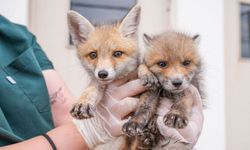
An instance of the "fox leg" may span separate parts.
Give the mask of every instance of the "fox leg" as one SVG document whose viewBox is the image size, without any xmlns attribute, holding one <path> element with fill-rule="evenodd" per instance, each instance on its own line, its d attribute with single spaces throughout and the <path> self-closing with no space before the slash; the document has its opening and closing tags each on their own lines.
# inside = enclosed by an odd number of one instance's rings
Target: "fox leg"
<svg viewBox="0 0 250 150">
<path fill-rule="evenodd" d="M 152 147 L 155 147 L 160 140 L 162 136 L 161 135 L 157 125 L 157 119 L 158 115 L 155 114 L 150 120 L 149 122 L 143 131 L 142 134 L 139 135 L 139 147 L 143 147 L 145 149 L 152 149 Z"/>
<path fill-rule="evenodd" d="M 158 80 L 154 75 L 148 68 L 145 64 L 140 64 L 139 68 L 138 69 L 138 75 L 144 86 L 151 87 L 155 87 L 150 90 L 147 91 L 140 95 L 140 101 L 136 111 L 134 115 L 130 121 L 126 123 L 123 127 L 125 133 L 127 133 L 132 136 L 136 134 L 134 133 L 137 133 L 146 126 L 148 122 L 155 113 L 158 105 L 158 90 L 156 85 L 158 84 Z M 134 126 L 134 127 L 131 126 L 135 125 Z"/>
<path fill-rule="evenodd" d="M 73 117 L 77 119 L 86 119 L 90 118 L 94 116 L 95 107 L 98 102 L 100 101 L 103 96 L 104 89 L 98 86 L 97 84 L 93 83 L 88 86 L 81 95 L 79 101 L 76 103 L 74 105 L 70 112 Z"/>
<path fill-rule="evenodd" d="M 148 123 L 149 121 L 156 112 L 157 107 L 158 103 L 158 93 L 154 91 L 147 91 L 140 96 L 140 100 L 139 105 L 134 115 L 128 122 L 123 125 L 123 132 L 129 136 L 135 136 L 140 134 Z"/>
<path fill-rule="evenodd" d="M 156 134 L 149 129 L 144 130 L 140 135 L 139 135 L 131 137 L 127 137 L 130 142 L 125 145 L 127 146 L 124 146 L 122 150 L 150 150 L 155 147 L 160 140 L 161 135 L 159 134 L 161 133 Z"/>
<path fill-rule="evenodd" d="M 191 93 L 185 93 L 185 94 L 180 100 L 173 104 L 170 110 L 164 117 L 164 122 L 167 126 L 175 128 L 182 128 L 186 127 L 188 123 L 188 119 L 191 114 L 192 110 L 193 102 L 192 95 L 189 94 Z"/>
</svg>

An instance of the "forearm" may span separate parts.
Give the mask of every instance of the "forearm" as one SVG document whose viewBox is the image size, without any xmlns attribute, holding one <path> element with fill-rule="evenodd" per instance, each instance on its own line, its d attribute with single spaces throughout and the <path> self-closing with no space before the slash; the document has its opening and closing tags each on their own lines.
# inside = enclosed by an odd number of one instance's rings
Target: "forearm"
<svg viewBox="0 0 250 150">
<path fill-rule="evenodd" d="M 77 130 L 73 123 L 68 123 L 52 130 L 47 133 L 53 141 L 55 144 L 58 150 L 70 150 L 68 149 L 77 150 L 88 150 L 88 148 L 85 143 L 84 140 L 80 134 Z M 16 150 L 14 149 L 21 150 L 35 150 L 33 149 L 40 150 L 52 150 L 52 148 L 51 146 L 46 139 L 42 136 L 38 136 L 31 139 L 15 144 L 3 147 L 0 148 L 0 150 Z"/>
<path fill-rule="evenodd" d="M 69 122 L 73 119 L 72 118 L 69 112 L 74 102 L 74 99 L 72 95 L 67 87 L 61 78 L 55 70 L 44 70 L 43 73 L 46 83 L 50 97 L 51 109 L 55 126 L 59 126 Z"/>
</svg>

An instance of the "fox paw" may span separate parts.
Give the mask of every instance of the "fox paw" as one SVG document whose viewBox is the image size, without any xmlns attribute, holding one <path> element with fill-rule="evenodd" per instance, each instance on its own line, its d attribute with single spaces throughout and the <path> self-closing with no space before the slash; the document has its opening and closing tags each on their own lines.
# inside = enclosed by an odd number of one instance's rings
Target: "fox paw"
<svg viewBox="0 0 250 150">
<path fill-rule="evenodd" d="M 140 141 L 144 148 L 145 147 L 154 147 L 156 144 L 156 139 L 155 135 L 149 132 L 144 132 L 138 137 L 140 137 Z"/>
<path fill-rule="evenodd" d="M 147 129 L 150 130 L 147 132 L 150 132 L 152 134 L 158 134 L 159 132 L 159 130 L 157 124 L 157 118 L 158 117 L 154 116 L 147 125 Z"/>
<path fill-rule="evenodd" d="M 173 128 L 177 128 L 180 129 L 186 127 L 188 123 L 188 117 L 181 113 L 180 111 L 176 110 L 172 110 L 164 116 L 163 120 L 165 124 L 166 125 Z"/>
<path fill-rule="evenodd" d="M 124 131 L 122 132 L 129 136 L 133 136 L 137 135 L 141 133 L 144 126 L 141 124 L 135 121 L 130 121 L 124 124 L 122 130 Z"/>
<path fill-rule="evenodd" d="M 160 86 L 159 82 L 157 78 L 153 73 L 149 72 L 148 73 L 139 75 L 140 81 L 141 81 L 143 86 L 145 86 L 149 88 L 155 88 Z"/>
<path fill-rule="evenodd" d="M 95 108 L 94 106 L 90 104 L 77 103 L 75 104 L 74 105 L 70 112 L 73 117 L 77 119 L 86 119 L 90 118 L 94 116 L 94 112 Z"/>
</svg>

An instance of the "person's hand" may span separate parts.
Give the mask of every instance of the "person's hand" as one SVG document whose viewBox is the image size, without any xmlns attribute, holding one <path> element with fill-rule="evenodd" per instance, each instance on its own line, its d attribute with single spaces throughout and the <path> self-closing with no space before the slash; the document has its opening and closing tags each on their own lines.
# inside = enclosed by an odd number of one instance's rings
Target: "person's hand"
<svg viewBox="0 0 250 150">
<path fill-rule="evenodd" d="M 180 129 L 171 128 L 165 125 L 163 121 L 163 118 L 165 114 L 169 111 L 173 103 L 172 104 L 170 99 L 165 98 L 161 100 L 161 103 L 159 107 L 157 112 L 159 116 L 157 120 L 157 124 L 161 134 L 165 137 L 168 138 L 174 139 L 181 142 L 185 143 L 192 147 L 195 145 L 200 135 L 203 125 L 203 119 L 204 121 L 203 112 L 203 108 L 202 101 L 200 95 L 198 91 L 194 86 L 189 86 L 191 87 L 186 90 L 191 94 L 194 101 L 193 106 L 191 117 L 189 118 L 189 122 L 186 128 Z"/>
<path fill-rule="evenodd" d="M 128 120 L 123 118 L 129 114 L 134 111 L 137 106 L 139 99 L 132 97 L 144 91 L 145 89 L 141 84 L 139 79 L 127 82 L 129 79 L 122 79 L 115 82 L 108 86 L 105 92 L 104 97 L 99 103 L 96 108 L 96 112 L 93 118 L 84 120 L 74 120 L 74 122 L 77 127 L 85 140 L 86 143 L 91 150 L 98 145 L 109 141 L 113 139 L 113 137 L 119 137 L 122 133 L 122 128 L 123 124 Z"/>
</svg>

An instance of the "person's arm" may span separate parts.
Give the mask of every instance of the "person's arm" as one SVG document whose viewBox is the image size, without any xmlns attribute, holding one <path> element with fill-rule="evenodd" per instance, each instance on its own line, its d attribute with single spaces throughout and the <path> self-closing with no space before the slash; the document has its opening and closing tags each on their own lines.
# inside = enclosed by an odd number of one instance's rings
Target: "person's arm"
<svg viewBox="0 0 250 150">
<path fill-rule="evenodd" d="M 84 140 L 81 135 L 78 131 L 73 123 L 68 123 L 52 130 L 47 133 L 56 145 L 57 149 L 62 150 L 71 150 L 69 149 L 76 150 L 88 150 L 88 148 L 86 145 Z M 47 150 L 52 150 L 52 148 L 51 146 L 46 139 L 42 136 L 38 136 L 31 139 L 16 144 L 8 145 L 10 146 L 1 147 L 0 150 Z"/>
<path fill-rule="evenodd" d="M 43 73 L 50 97 L 51 109 L 55 126 L 59 126 L 69 122 L 73 119 L 72 118 L 69 112 L 75 100 L 74 99 L 74 98 L 65 84 L 59 75 L 56 71 L 52 69 L 47 69 L 49 70 L 44 70 Z"/>
<path fill-rule="evenodd" d="M 67 123 L 72 120 L 72 119 L 69 113 L 71 107 L 74 102 L 74 97 L 73 97 L 68 89 L 59 75 L 54 69 L 53 64 L 49 59 L 41 47 L 37 42 L 36 37 L 31 33 L 24 27 L 23 26 L 19 26 L 19 28 L 23 28 L 24 32 L 25 32 L 26 36 L 29 36 L 31 40 L 31 45 L 33 49 L 34 55 L 42 71 L 46 84 L 50 98 L 51 108 L 54 123 L 56 127 L 64 124 Z"/>
<path fill-rule="evenodd" d="M 107 139 L 109 137 L 120 136 L 122 133 L 121 128 L 123 124 L 126 120 L 121 119 L 134 111 L 137 105 L 139 99 L 131 97 L 144 91 L 145 89 L 140 83 L 139 79 L 126 82 L 130 79 L 122 79 L 118 81 L 109 86 L 108 90 L 108 95 L 101 101 L 101 106 L 97 108 L 98 114 L 101 114 L 101 119 L 98 115 L 91 119 L 83 120 L 77 122 L 71 123 L 67 123 L 55 128 L 47 133 L 55 144 L 57 149 L 64 150 L 72 149 L 75 150 L 86 150 L 99 144 L 103 143 L 103 139 Z M 32 149 L 41 150 L 53 149 L 52 148 L 46 139 L 42 136 L 38 136 L 31 139 L 15 144 L 3 147 L 0 148 L 0 150 L 11 150 L 15 149 L 22 150 L 34 150 Z M 43 73 L 48 77 L 51 72 L 53 77 L 54 71 L 50 72 L 49 70 Z"/>
</svg>

